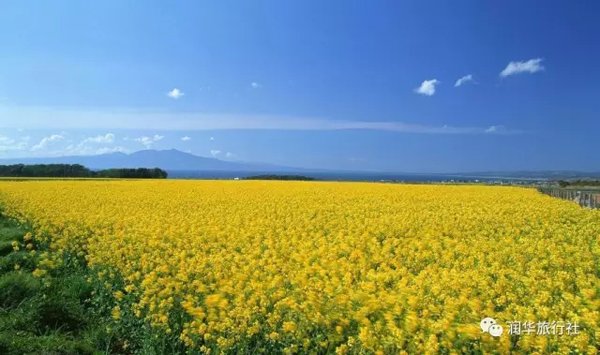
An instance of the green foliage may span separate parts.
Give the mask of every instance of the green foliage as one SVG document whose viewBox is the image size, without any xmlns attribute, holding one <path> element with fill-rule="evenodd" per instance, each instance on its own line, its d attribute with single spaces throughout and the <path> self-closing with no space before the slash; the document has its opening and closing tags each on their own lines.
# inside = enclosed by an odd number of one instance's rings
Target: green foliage
<svg viewBox="0 0 600 355">
<path fill-rule="evenodd" d="M 10 224 L 6 226 L 0 227 L 0 241 L 7 241 L 12 243 L 13 241 L 22 242 L 23 239 L 22 239 L 25 234 L 21 228 L 19 226 Z"/>
<path fill-rule="evenodd" d="M 18 246 L 22 247 L 24 228 L 14 221 L 4 218 L 0 213 L 0 354 L 93 354 L 124 353 L 114 346 L 112 338 L 106 334 L 106 318 L 96 317 L 89 310 L 90 300 L 94 286 L 88 283 L 85 275 L 76 268 L 56 273 L 57 277 L 42 279 L 33 276 L 32 272 L 35 266 L 35 257 L 25 250 L 15 251 L 12 242 L 16 241 Z M 15 265 L 20 269 L 15 272 Z"/>
<path fill-rule="evenodd" d="M 101 170 L 94 173 L 94 177 L 120 178 L 144 178 L 163 179 L 167 179 L 168 173 L 162 169 L 156 168 L 150 169 L 146 168 L 128 169 L 122 168 L 124 169 L 113 169 Z"/>
<path fill-rule="evenodd" d="M 13 249 L 12 242 L 8 240 L 1 240 L 0 243 L 0 257 L 5 256 L 13 252 Z"/>
<path fill-rule="evenodd" d="M 93 348 L 89 340 L 83 339 L 75 339 L 56 332 L 41 336 L 32 336 L 28 333 L 17 331 L 8 331 L 4 332 L 0 332 L 0 354 L 7 355 L 37 355 L 41 354 L 50 355 L 90 355 L 103 353 Z"/>
<path fill-rule="evenodd" d="M 30 271 L 30 272 L 34 270 L 34 262 L 33 257 L 28 253 L 24 251 L 14 252 L 13 252 L 5 256 L 0 258 L 0 273 L 3 273 L 12 271 L 15 269 L 15 265 L 19 265 L 20 270 L 26 271 Z"/>
<path fill-rule="evenodd" d="M 0 165 L 0 176 L 9 177 L 88 177 L 92 175 L 92 172 L 87 168 L 78 164 L 68 165 L 70 164 L 52 164 L 44 165 L 46 164 L 32 165 L 17 164 L 15 165 Z"/>
<path fill-rule="evenodd" d="M 558 181 L 558 185 L 561 187 L 576 186 L 587 187 L 596 186 L 600 186 L 600 180 L 584 180 L 578 179 L 580 180 L 568 180 L 570 181 L 560 180 Z"/>
<path fill-rule="evenodd" d="M 38 303 L 35 312 L 38 333 L 43 334 L 51 330 L 78 335 L 87 325 L 83 310 L 80 305 L 71 297 L 64 299 L 53 297 L 49 297 Z"/>
<path fill-rule="evenodd" d="M 0 276 L 0 307 L 6 310 L 14 308 L 20 305 L 23 301 L 39 292 L 41 284 L 39 280 L 29 273 L 18 273 L 12 272 Z"/>
<path fill-rule="evenodd" d="M 159 168 L 140 168 L 128 169 L 124 168 L 120 169 L 110 169 L 95 171 L 89 169 L 79 164 L 51 164 L 47 165 L 43 164 L 33 165 L 15 164 L 17 165 L 0 165 L 0 177 L 46 177 L 69 178 L 143 178 L 164 179 L 168 176 L 167 172 Z"/>
</svg>

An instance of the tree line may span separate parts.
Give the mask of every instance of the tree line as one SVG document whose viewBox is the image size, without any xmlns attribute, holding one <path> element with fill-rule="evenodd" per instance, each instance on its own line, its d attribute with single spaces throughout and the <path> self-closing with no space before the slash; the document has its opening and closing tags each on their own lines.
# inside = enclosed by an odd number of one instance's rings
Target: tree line
<svg viewBox="0 0 600 355">
<path fill-rule="evenodd" d="M 570 181 L 563 180 L 559 180 L 558 183 L 560 187 L 577 186 L 600 186 L 600 180 L 568 180 Z"/>
<path fill-rule="evenodd" d="M 96 171 L 79 164 L 38 164 L 34 165 L 17 164 L 13 165 L 0 165 L 0 177 L 40 177 L 81 178 L 140 178 L 165 179 L 169 176 L 167 172 L 159 168 L 121 168 L 98 170 Z"/>
</svg>

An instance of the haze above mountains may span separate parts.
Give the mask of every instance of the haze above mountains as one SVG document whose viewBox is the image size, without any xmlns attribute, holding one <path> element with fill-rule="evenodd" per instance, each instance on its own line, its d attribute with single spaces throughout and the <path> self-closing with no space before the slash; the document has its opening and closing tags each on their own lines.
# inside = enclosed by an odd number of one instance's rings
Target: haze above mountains
<svg viewBox="0 0 600 355">
<path fill-rule="evenodd" d="M 150 168 L 158 167 L 168 171 L 188 171 L 192 172 L 209 171 L 254 172 L 300 172 L 304 173 L 313 172 L 328 172 L 324 170 L 282 166 L 260 163 L 251 163 L 235 161 L 226 161 L 215 158 L 203 157 L 173 149 L 167 150 L 155 150 L 147 149 L 128 154 L 119 152 L 106 154 L 83 156 L 65 156 L 57 157 L 0 159 L 0 165 L 21 164 L 80 164 L 92 169 L 129 168 L 145 167 Z M 558 171 L 489 171 L 485 172 L 458 172 L 450 175 L 482 177 L 541 178 L 553 179 L 574 178 L 600 178 L 600 172 Z M 411 174 L 405 172 L 401 174 Z"/>
</svg>

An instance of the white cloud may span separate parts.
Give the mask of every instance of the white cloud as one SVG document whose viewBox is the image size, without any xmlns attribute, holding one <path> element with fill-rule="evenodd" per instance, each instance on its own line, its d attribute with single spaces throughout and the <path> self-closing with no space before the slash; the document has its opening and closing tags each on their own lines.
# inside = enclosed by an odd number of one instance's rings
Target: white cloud
<svg viewBox="0 0 600 355">
<path fill-rule="evenodd" d="M 219 150 L 211 150 L 210 152 L 213 157 L 215 157 L 221 153 L 221 151 Z"/>
<path fill-rule="evenodd" d="M 20 143 L 13 145 L 0 145 L 0 153 L 4 152 L 13 151 L 22 151 L 27 149 L 27 143 L 23 142 L 20 142 Z"/>
<path fill-rule="evenodd" d="M 88 155 L 112 153 L 117 151 L 128 152 L 125 148 L 118 146 L 115 147 L 111 146 L 98 147 L 99 144 L 110 144 L 115 141 L 113 133 L 109 133 L 104 136 L 91 137 L 84 139 L 77 144 L 70 144 L 64 149 L 52 152 L 51 153 L 55 155 Z"/>
<path fill-rule="evenodd" d="M 53 152 L 54 154 L 52 155 L 89 155 L 93 154 L 94 150 L 91 146 L 87 146 L 82 142 L 78 144 L 69 144 L 63 151 L 57 152 Z"/>
<path fill-rule="evenodd" d="M 166 96 L 173 98 L 173 99 L 177 99 L 185 95 L 185 93 L 176 88 L 175 88 L 166 94 L 168 95 Z"/>
<path fill-rule="evenodd" d="M 145 146 L 147 147 L 145 148 L 150 148 L 153 142 L 153 141 L 151 138 L 144 136 L 142 137 L 141 137 L 134 139 L 134 141 L 139 142 Z"/>
<path fill-rule="evenodd" d="M 414 89 L 414 92 L 418 93 L 423 95 L 430 96 L 434 95 L 435 91 L 435 85 L 440 83 L 441 82 L 436 79 L 431 79 L 433 80 L 427 80 L 423 81 L 419 88 Z"/>
<path fill-rule="evenodd" d="M 0 136 L 0 153 L 4 152 L 13 151 L 25 150 L 26 149 L 28 145 L 27 141 L 21 139 L 21 141 L 17 143 L 15 139 L 10 138 L 6 136 Z"/>
<path fill-rule="evenodd" d="M 174 131 L 205 131 L 228 130 L 292 130 L 315 131 L 344 130 L 374 130 L 429 134 L 483 134 L 488 127 L 461 127 L 407 123 L 398 120 L 394 121 L 354 121 L 323 118 L 273 115 L 251 115 L 229 114 L 159 112 L 128 110 L 89 111 L 25 108 L 18 108 L 12 107 L 5 109 L 0 106 L 0 117 L 13 117 L 10 121 L 0 121 L 0 128 L 13 128 L 9 125 L 14 122 L 24 127 L 38 130 L 47 129 L 63 129 L 78 130 L 82 129 L 113 130 L 141 130 Z M 510 133 L 522 133 L 516 130 L 509 130 Z M 136 139 L 128 138 L 139 142 L 140 137 Z"/>
<path fill-rule="evenodd" d="M 502 125 L 494 125 L 489 127 L 483 132 L 490 134 L 488 133 L 502 134 L 511 133 Z"/>
<path fill-rule="evenodd" d="M 180 139 L 183 141 L 188 141 L 192 139 L 193 138 L 187 137 L 189 136 L 185 136 Z"/>
<path fill-rule="evenodd" d="M 86 155 L 101 154 L 119 151 L 128 152 L 125 148 L 121 147 L 101 146 L 104 144 L 114 142 L 114 137 L 110 138 L 112 134 L 102 135 L 95 137 L 90 137 L 83 139 L 77 143 L 68 138 L 66 131 L 59 134 L 54 134 L 43 138 L 36 144 L 30 147 L 31 136 L 23 136 L 18 140 L 13 140 L 12 145 L 4 144 L 11 141 L 0 137 L 0 153 L 12 151 L 30 151 L 23 156 L 34 157 L 44 157 L 74 155 Z"/>
<path fill-rule="evenodd" d="M 256 82 L 252 82 L 250 85 L 253 89 L 257 89 L 262 87 L 262 85 Z"/>
<path fill-rule="evenodd" d="M 230 152 L 227 152 L 226 154 L 226 158 L 227 158 L 231 159 L 236 157 L 236 155 Z"/>
<path fill-rule="evenodd" d="M 501 77 L 507 77 L 507 76 L 526 72 L 533 73 L 539 72 L 544 70 L 545 68 L 540 64 L 543 59 L 541 58 L 537 58 L 535 59 L 531 59 L 527 61 L 510 62 L 504 70 L 500 74 Z"/>
<path fill-rule="evenodd" d="M 82 142 L 85 143 L 89 143 L 87 142 L 94 143 L 101 143 L 106 144 L 113 143 L 115 139 L 115 135 L 111 133 L 107 133 L 107 134 L 103 136 L 101 135 L 95 137 L 91 137 L 87 138 Z"/>
<path fill-rule="evenodd" d="M 148 149 L 150 149 L 153 144 L 154 143 L 164 138 L 164 136 L 158 135 L 154 135 L 154 137 L 150 137 L 144 136 L 138 138 L 132 139 L 135 141 L 140 143 L 146 147 Z"/>
<path fill-rule="evenodd" d="M 14 143 L 15 141 L 15 140 L 10 138 L 6 136 L 0 136 L 0 145 L 10 145 Z"/>
<path fill-rule="evenodd" d="M 472 75 L 473 74 L 469 74 L 465 76 L 464 76 L 456 81 L 455 85 L 453 86 L 458 87 L 465 83 L 470 82 L 476 83 L 473 78 Z"/>
<path fill-rule="evenodd" d="M 213 141 L 216 139 L 214 137 L 209 137 L 211 138 L 208 140 Z"/>
<path fill-rule="evenodd" d="M 95 152 L 95 154 L 106 154 L 118 152 L 127 153 L 129 153 L 129 150 L 119 146 L 115 147 L 106 147 L 98 149 Z"/>
<path fill-rule="evenodd" d="M 60 135 L 55 134 L 48 137 L 43 138 L 39 143 L 31 148 L 31 151 L 36 151 L 46 149 L 50 146 L 53 144 L 51 143 L 64 139 L 64 137 Z"/>
</svg>

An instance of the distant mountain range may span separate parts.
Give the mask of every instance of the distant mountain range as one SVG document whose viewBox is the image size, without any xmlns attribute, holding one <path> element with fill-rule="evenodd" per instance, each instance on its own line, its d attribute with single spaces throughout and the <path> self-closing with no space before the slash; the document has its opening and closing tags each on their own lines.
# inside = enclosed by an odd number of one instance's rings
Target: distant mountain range
<svg viewBox="0 0 600 355">
<path fill-rule="evenodd" d="M 171 171 L 200 171 L 204 170 L 211 171 L 301 171 L 302 169 L 267 164 L 236 162 L 226 161 L 218 159 L 198 156 L 180 151 L 175 149 L 169 150 L 144 150 L 128 154 L 119 152 L 106 154 L 86 156 L 72 156 L 37 158 L 5 159 L 0 160 L 0 165 L 19 164 L 80 164 L 92 169 L 127 168 L 133 168 L 144 167 L 151 168 L 158 167 L 164 170 Z"/>
<path fill-rule="evenodd" d="M 445 174 L 412 174 L 408 173 L 339 171 L 281 166 L 261 163 L 254 163 L 227 161 L 214 158 L 202 157 L 174 149 L 170 150 L 144 150 L 128 154 L 119 152 L 115 153 L 87 156 L 72 156 L 37 158 L 0 159 L 0 165 L 21 164 L 81 164 L 91 169 L 130 168 L 146 167 L 151 168 L 157 167 L 172 172 L 187 172 L 169 175 L 183 177 L 204 177 L 197 172 L 244 172 L 277 173 L 308 173 L 321 174 L 336 179 L 346 179 L 349 174 L 364 176 L 377 174 L 378 179 L 402 179 L 394 176 L 401 174 L 413 180 L 425 179 L 421 176 L 429 176 L 425 181 L 433 178 L 443 180 L 447 177 L 461 177 L 495 179 L 509 178 L 516 179 L 600 179 L 600 172 L 558 171 L 498 171 L 476 172 Z M 230 175 L 225 173 L 224 177 Z"/>
</svg>

